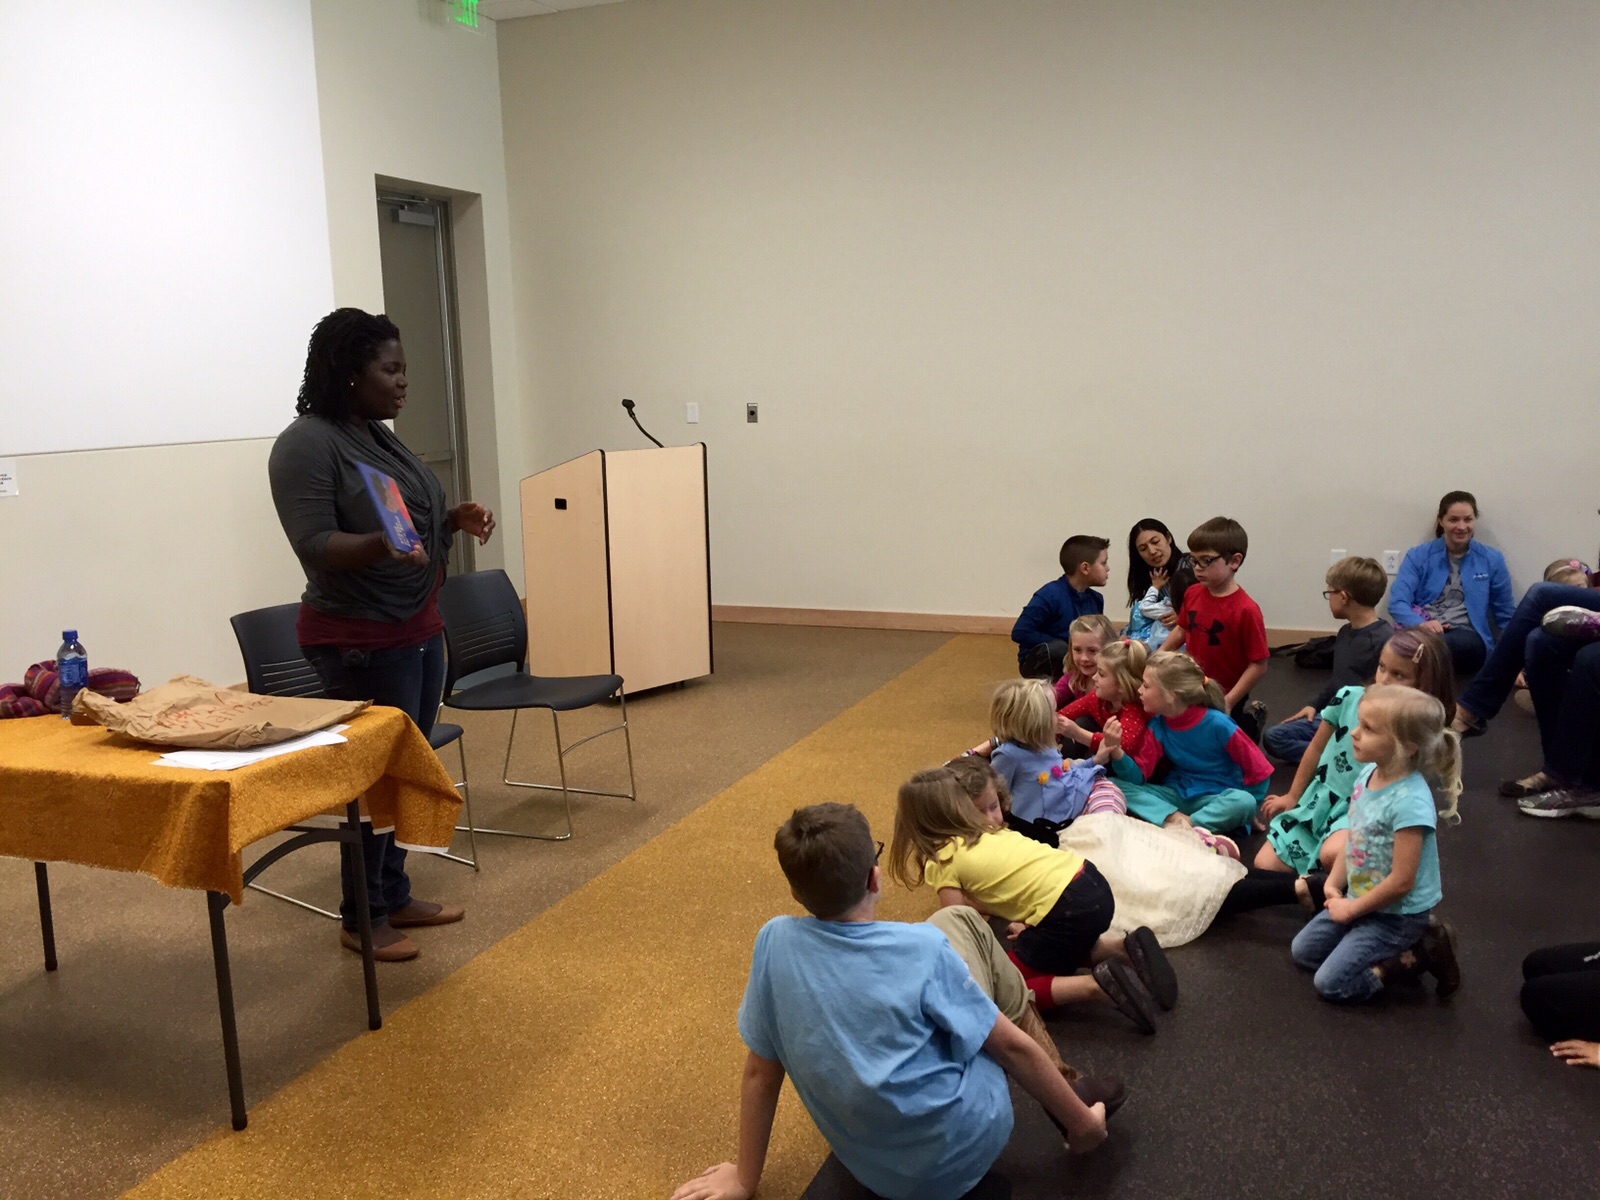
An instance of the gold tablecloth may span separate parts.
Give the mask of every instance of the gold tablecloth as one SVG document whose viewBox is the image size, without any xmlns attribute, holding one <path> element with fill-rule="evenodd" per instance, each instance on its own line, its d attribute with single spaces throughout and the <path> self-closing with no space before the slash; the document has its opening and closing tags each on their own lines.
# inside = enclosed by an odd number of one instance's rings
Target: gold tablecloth
<svg viewBox="0 0 1600 1200">
<path fill-rule="evenodd" d="M 63 861 L 146 874 L 171 887 L 223 891 L 239 904 L 243 898 L 241 851 L 251 843 L 331 808 L 339 809 L 358 796 L 377 827 L 394 826 L 399 843 L 427 847 L 447 847 L 458 819 L 460 797 L 439 760 L 417 728 L 400 709 L 373 707 L 351 721 L 345 744 L 301 750 L 230 771 L 207 771 L 156 764 L 161 751 L 91 726 L 74 726 L 54 716 L 0 721 L 0 855 L 43 861 Z"/>
</svg>

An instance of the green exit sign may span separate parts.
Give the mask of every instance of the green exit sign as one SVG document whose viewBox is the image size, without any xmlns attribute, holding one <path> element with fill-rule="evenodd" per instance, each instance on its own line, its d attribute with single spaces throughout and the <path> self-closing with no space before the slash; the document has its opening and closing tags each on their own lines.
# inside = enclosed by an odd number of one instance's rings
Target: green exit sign
<svg viewBox="0 0 1600 1200">
<path fill-rule="evenodd" d="M 458 23 L 473 28 L 477 28 L 479 24 L 478 13 L 478 6 L 479 0 L 455 0 L 454 9 L 454 20 Z"/>
</svg>

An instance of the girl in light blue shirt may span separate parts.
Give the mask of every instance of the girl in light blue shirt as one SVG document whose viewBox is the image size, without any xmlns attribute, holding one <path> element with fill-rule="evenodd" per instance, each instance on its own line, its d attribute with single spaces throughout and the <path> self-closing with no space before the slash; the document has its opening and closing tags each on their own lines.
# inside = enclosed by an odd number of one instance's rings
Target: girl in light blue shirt
<svg viewBox="0 0 1600 1200">
<path fill-rule="evenodd" d="M 1460 982 L 1452 928 L 1431 916 L 1442 895 L 1436 839 L 1437 816 L 1455 820 L 1461 787 L 1459 739 L 1448 727 L 1444 706 L 1434 697 L 1406 686 L 1376 685 L 1364 693 L 1351 743 L 1355 759 L 1368 766 L 1356 780 L 1350 802 L 1348 838 L 1325 884 L 1326 906 L 1296 935 L 1291 948 L 1296 964 L 1315 972 L 1314 985 L 1324 1000 L 1349 1003 L 1370 1000 L 1389 982 L 1427 972 L 1434 976 L 1441 999 L 1456 990 Z M 1430 782 L 1449 800 L 1446 808 L 1436 813 Z"/>
</svg>

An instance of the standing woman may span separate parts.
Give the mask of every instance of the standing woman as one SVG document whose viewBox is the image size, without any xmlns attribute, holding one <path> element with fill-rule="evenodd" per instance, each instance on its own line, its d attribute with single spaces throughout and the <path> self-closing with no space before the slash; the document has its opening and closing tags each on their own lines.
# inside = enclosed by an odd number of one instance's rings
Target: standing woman
<svg viewBox="0 0 1600 1200">
<path fill-rule="evenodd" d="M 1473 540 L 1478 511 L 1474 495 L 1465 491 L 1450 491 L 1441 498 L 1436 516 L 1436 538 L 1409 550 L 1390 588 L 1389 608 L 1396 628 L 1419 627 L 1442 636 L 1458 674 L 1472 675 L 1482 667 L 1499 633 L 1505 630 L 1516 608 L 1511 578 L 1502 553 Z"/>
<path fill-rule="evenodd" d="M 298 643 L 333 698 L 367 700 L 406 711 L 425 736 L 431 731 L 440 701 L 444 674 L 443 622 L 436 601 L 454 531 L 486 541 L 496 525 L 491 511 L 470 501 L 449 509 L 437 478 L 384 423 L 402 410 L 407 390 L 406 363 L 397 327 L 384 316 L 344 307 L 323 318 L 312 332 L 294 420 L 277 438 L 269 459 L 269 483 L 279 519 L 308 579 L 297 622 Z M 393 962 L 417 957 L 418 947 L 399 929 L 460 921 L 465 909 L 412 898 L 402 850 L 390 830 L 379 832 L 362 823 L 362 847 L 376 958 Z M 363 463 L 395 479 L 423 545 L 406 556 L 391 550 L 382 532 L 379 513 L 357 468 Z M 340 943 L 357 953 L 355 886 L 345 856 Z"/>
<path fill-rule="evenodd" d="M 1178 551 L 1172 534 L 1165 524 L 1155 518 L 1145 518 L 1130 529 L 1128 545 L 1128 581 L 1130 620 L 1124 634 L 1130 639 L 1143 642 L 1150 651 L 1159 650 L 1170 631 L 1177 624 L 1177 612 L 1186 591 L 1195 581 L 1189 555 Z"/>
</svg>

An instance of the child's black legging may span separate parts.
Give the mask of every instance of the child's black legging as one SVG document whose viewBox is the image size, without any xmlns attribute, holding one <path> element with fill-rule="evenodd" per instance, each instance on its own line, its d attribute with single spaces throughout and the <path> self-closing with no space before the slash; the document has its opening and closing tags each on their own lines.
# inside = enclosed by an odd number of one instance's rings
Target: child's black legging
<svg viewBox="0 0 1600 1200">
<path fill-rule="evenodd" d="M 1550 1042 L 1568 1039 L 1600 1041 L 1600 943 L 1576 943 L 1537 949 L 1525 958 L 1522 967 L 1525 982 L 1521 991 L 1521 1008 L 1540 1037 Z"/>
<path fill-rule="evenodd" d="M 1232 887 L 1221 905 L 1219 915 L 1250 911 L 1264 907 L 1299 903 L 1295 887 L 1297 876 L 1288 873 L 1248 867 L 1247 874 Z"/>
</svg>

